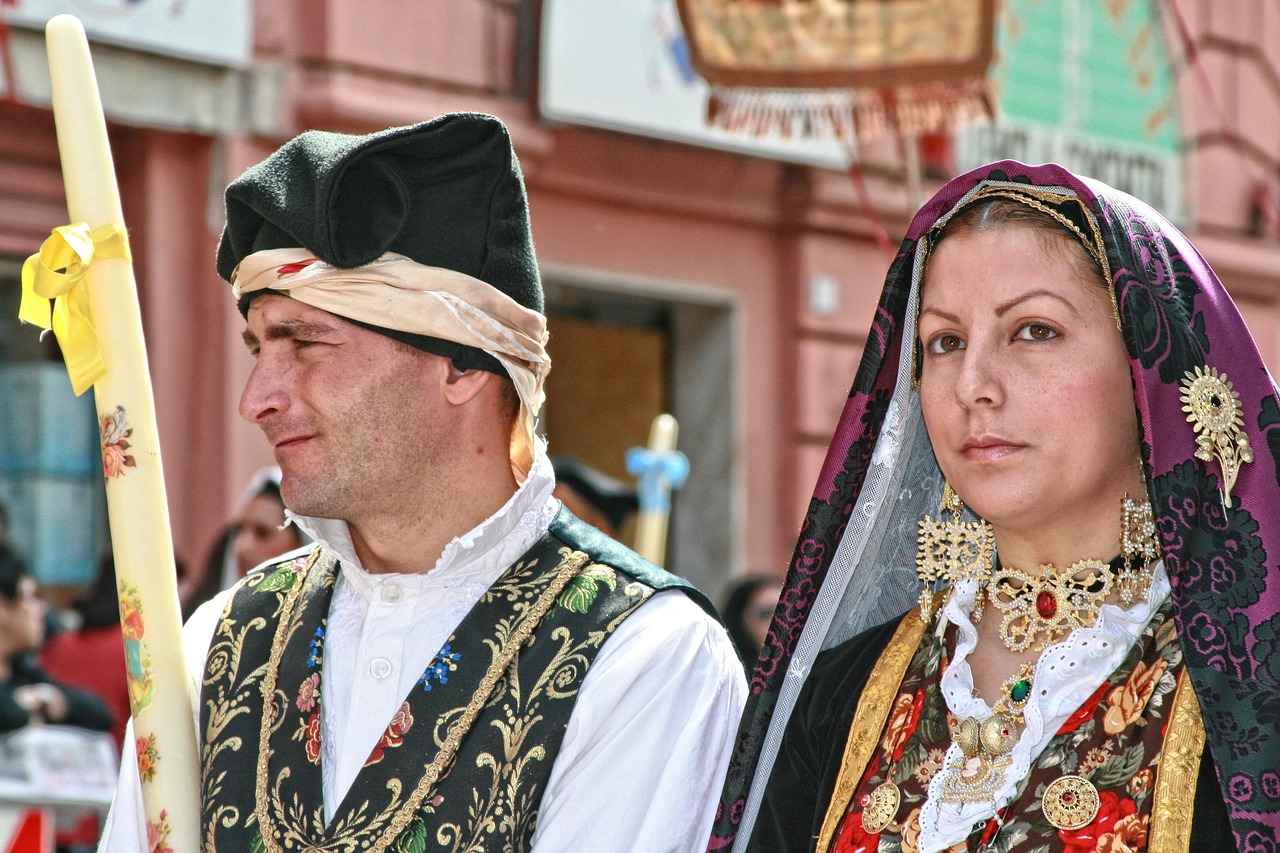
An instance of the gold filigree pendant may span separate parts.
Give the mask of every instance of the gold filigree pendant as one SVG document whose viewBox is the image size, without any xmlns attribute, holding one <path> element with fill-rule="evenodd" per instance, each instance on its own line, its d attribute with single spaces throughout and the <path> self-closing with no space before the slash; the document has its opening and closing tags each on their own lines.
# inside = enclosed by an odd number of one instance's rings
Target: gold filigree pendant
<svg viewBox="0 0 1280 853">
<path fill-rule="evenodd" d="M 952 804 L 965 804 L 992 799 L 1005 780 L 1005 771 L 1012 761 L 1009 755 L 991 755 L 980 753 L 962 758 L 958 763 L 947 765 L 950 772 L 943 781 L 939 795 L 941 802 Z"/>
<path fill-rule="evenodd" d="M 1196 434 L 1197 448 L 1195 456 L 1205 462 L 1217 461 L 1221 469 L 1220 489 L 1224 510 L 1231 507 L 1231 493 L 1243 464 L 1253 462 L 1253 452 L 1245 432 L 1239 396 L 1226 376 L 1211 367 L 1198 367 L 1186 372 L 1181 384 L 1183 409 Z"/>
<path fill-rule="evenodd" d="M 876 834 L 881 832 L 892 822 L 900 807 L 901 795 L 899 788 L 891 781 L 886 780 L 870 793 L 862 796 L 862 819 L 863 829 L 868 833 Z"/>
<path fill-rule="evenodd" d="M 1058 829 L 1072 831 L 1080 829 L 1090 824 L 1096 818 L 1100 805 L 1100 799 L 1097 789 L 1089 780 L 1077 775 L 1066 775 L 1055 780 L 1047 786 L 1042 801 L 1042 809 L 1049 823 Z"/>
</svg>

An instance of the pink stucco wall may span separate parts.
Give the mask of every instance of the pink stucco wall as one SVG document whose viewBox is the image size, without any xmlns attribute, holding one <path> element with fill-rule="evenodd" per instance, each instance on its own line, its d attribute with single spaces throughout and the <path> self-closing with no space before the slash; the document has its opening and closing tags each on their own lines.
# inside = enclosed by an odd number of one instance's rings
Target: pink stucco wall
<svg viewBox="0 0 1280 853">
<path fill-rule="evenodd" d="M 494 112 L 509 123 L 525 169 L 540 260 L 555 269 L 593 271 L 732 295 L 740 311 L 737 455 L 746 517 L 733 520 L 737 549 L 755 566 L 784 567 L 827 442 L 852 377 L 887 263 L 848 175 L 598 130 L 539 124 L 514 60 L 521 4 L 496 0 L 310 0 L 255 4 L 255 61 L 280 74 L 282 102 L 270 133 L 229 132 L 220 139 L 141 128 L 116 128 L 127 216 L 134 233 L 178 551 L 190 562 L 200 560 L 252 470 L 271 459 L 262 438 L 235 415 L 235 404 L 250 363 L 239 340 L 240 321 L 212 267 L 217 187 L 306 126 L 365 132 L 459 108 Z M 1178 70 L 1194 240 L 1235 293 L 1266 358 L 1280 365 L 1280 226 L 1251 224 L 1257 198 L 1268 197 L 1280 209 L 1280 7 L 1270 0 L 1177 0 L 1205 71 Z M 34 250 L 48 228 L 50 160 L 30 140 L 48 140 L 47 114 L 37 109 L 5 107 L 0 145 L 0 251 L 17 256 Z M 889 140 L 865 150 L 868 190 L 876 215 L 896 246 L 910 213 L 898 147 Z M 834 279 L 839 297 L 834 313 L 820 317 L 809 308 L 809 283 L 816 275 Z M 15 169 L 18 154 L 40 162 L 44 171 Z M 1182 56 L 1180 36 L 1170 29 L 1174 56 Z"/>
<path fill-rule="evenodd" d="M 543 264 L 689 283 L 734 292 L 743 313 L 741 390 L 742 446 L 746 515 L 753 521 L 735 530 L 753 564 L 781 567 L 791 554 L 795 532 L 858 358 L 887 262 L 846 175 L 588 129 L 540 126 L 528 102 L 516 95 L 512 52 L 515 6 L 480 0 L 406 0 L 376 3 L 331 0 L 305 4 L 257 4 L 259 51 L 288 69 L 283 133 L 313 125 L 364 131 L 458 108 L 492 110 L 509 122 L 526 170 L 536 241 Z M 1272 4 L 1255 0 L 1227 13 L 1221 3 L 1179 3 L 1202 58 L 1205 75 L 1182 70 L 1180 86 L 1196 240 L 1238 298 L 1267 358 L 1280 364 L 1280 233 L 1250 234 L 1250 200 L 1260 185 L 1276 196 L 1280 164 L 1280 11 Z M 230 413 L 248 364 L 235 337 L 236 317 L 217 303 L 205 305 L 203 317 L 220 314 L 223 351 L 213 397 L 201 404 L 183 403 L 164 428 L 177 435 L 195 420 L 209 417 L 207 461 L 177 464 L 170 476 L 176 484 L 196 475 L 210 488 L 196 497 L 180 485 L 175 527 L 189 550 L 204 542 L 252 467 L 270 460 L 259 438 Z M 897 243 L 910 213 L 897 147 L 885 142 L 869 149 L 868 188 L 877 217 Z M 208 242 L 207 230 L 198 239 L 168 232 L 163 255 L 190 257 L 189 276 L 217 289 L 193 243 Z M 818 317 L 808 307 L 808 282 L 815 274 L 834 277 L 841 297 L 834 315 Z M 226 149 L 220 172 L 231 176 L 278 140 L 240 140 Z M 191 200 L 176 192 L 156 196 L 156 222 L 182 222 Z M 158 369 L 158 387 L 180 399 L 191 378 L 166 360 Z M 172 183 L 191 185 L 190 158 L 172 152 L 156 170 L 169 170 Z M 159 328 L 183 347 L 196 330 L 170 321 Z M 405 26 L 385 27 L 395 17 Z"/>
</svg>

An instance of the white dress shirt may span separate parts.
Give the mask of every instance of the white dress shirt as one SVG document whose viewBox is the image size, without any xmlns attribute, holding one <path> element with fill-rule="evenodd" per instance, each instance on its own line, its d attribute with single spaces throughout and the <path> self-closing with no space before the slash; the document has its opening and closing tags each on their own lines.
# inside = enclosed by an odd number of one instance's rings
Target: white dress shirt
<svg viewBox="0 0 1280 853">
<path fill-rule="evenodd" d="M 705 848 L 746 693 L 745 679 L 725 630 L 681 591 L 655 593 L 607 639 L 584 679 L 542 799 L 532 848 L 536 851 L 701 851 Z M 529 476 L 500 512 L 449 544 L 432 570 L 421 574 L 370 574 L 360 567 L 344 522 L 298 517 L 292 519 L 342 561 L 327 622 L 323 687 L 323 792 L 326 819 L 330 819 L 385 727 L 435 654 L 488 587 L 545 532 L 560 503 L 551 497 L 554 477 L 541 447 Z M 114 853 L 146 850 L 146 835 L 136 763 L 127 747 L 118 790 L 99 850 Z M 186 655 L 197 695 L 206 651 L 229 594 L 224 593 L 197 609 L 183 630 Z"/>
</svg>

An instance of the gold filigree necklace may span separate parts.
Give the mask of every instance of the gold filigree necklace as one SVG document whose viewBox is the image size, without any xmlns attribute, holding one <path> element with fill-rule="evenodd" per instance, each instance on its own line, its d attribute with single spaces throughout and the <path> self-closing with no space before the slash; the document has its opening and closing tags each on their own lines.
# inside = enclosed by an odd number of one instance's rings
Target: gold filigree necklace
<svg viewBox="0 0 1280 853">
<path fill-rule="evenodd" d="M 1057 642 L 1072 629 L 1093 626 L 1102 606 L 1111 591 L 1114 577 L 1124 568 L 1124 557 L 1118 557 L 1109 563 L 1094 559 L 1082 559 L 1061 572 L 1050 564 L 1041 565 L 1039 575 L 1032 575 L 1019 569 L 1000 566 L 993 571 L 986 592 L 990 603 L 1004 614 L 1000 629 L 1000 637 L 1008 651 L 1019 653 L 1036 645 L 1036 651 L 1041 651 Z"/>
</svg>

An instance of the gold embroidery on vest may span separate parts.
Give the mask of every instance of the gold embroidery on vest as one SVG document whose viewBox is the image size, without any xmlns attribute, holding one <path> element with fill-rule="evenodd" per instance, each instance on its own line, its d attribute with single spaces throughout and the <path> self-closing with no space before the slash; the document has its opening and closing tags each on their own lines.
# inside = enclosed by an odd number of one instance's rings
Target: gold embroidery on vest
<svg viewBox="0 0 1280 853">
<path fill-rule="evenodd" d="M 1175 692 L 1164 742 L 1154 784 L 1148 853 L 1189 853 L 1195 792 L 1206 736 L 1198 702 L 1188 674 L 1184 668 Z"/>
<path fill-rule="evenodd" d="M 562 547 L 555 578 L 499 648 L 468 705 L 450 729 L 439 750 L 408 798 L 401 802 L 402 789 L 399 781 L 388 782 L 392 800 L 380 814 L 371 816 L 361 834 L 382 834 L 369 849 L 370 853 L 383 853 L 417 814 L 425 798 L 451 763 L 461 743 L 499 681 L 511 666 L 518 653 L 572 579 L 580 573 L 589 561 L 588 554 Z M 295 801 L 287 805 L 280 799 L 280 783 L 290 775 L 287 767 L 281 771 L 275 788 L 269 792 L 268 768 L 271 755 L 270 736 L 284 716 L 278 709 L 276 680 L 283 649 L 298 626 L 294 621 L 294 608 L 314 559 L 309 562 L 288 594 L 282 607 L 263 682 L 264 700 L 255 784 L 255 812 L 260 825 L 264 849 L 270 853 L 282 853 L 285 847 L 318 850 L 328 849 L 329 845 L 317 847 L 290 826 L 283 832 L 287 843 L 282 846 L 275 833 L 272 814 L 301 818 L 305 807 Z M 352 839 L 339 837 L 331 840 L 340 849 L 349 849 Z M 322 816 L 322 807 L 316 813 Z"/>
<path fill-rule="evenodd" d="M 207 656 L 202 685 L 219 685 L 222 691 L 216 700 L 208 703 L 204 731 L 201 738 L 201 803 L 219 801 L 226 772 L 214 774 L 214 763 L 224 750 L 238 752 L 244 744 L 240 738 L 223 739 L 222 732 L 237 717 L 251 711 L 241 700 L 267 672 L 265 664 L 254 669 L 237 685 L 236 678 L 241 667 L 244 642 L 248 633 L 266 628 L 267 620 L 257 616 L 241 626 L 235 626 L 230 616 L 234 594 L 228 600 Z M 251 575 L 243 582 L 247 586 L 258 588 L 264 583 L 288 577 L 290 584 L 288 596 L 296 597 L 312 567 L 321 556 L 321 549 L 317 547 L 308 556 L 285 565 L 269 575 Z M 216 850 L 216 830 L 219 825 L 234 826 L 241 820 L 240 810 L 235 806 L 222 802 L 203 828 L 205 839 L 202 846 L 209 851 Z M 251 813 L 246 819 L 246 825 L 252 825 L 257 817 Z M 281 605 L 277 607 L 277 615 L 286 598 L 280 595 Z M 224 687 L 232 687 L 229 696 Z M 293 570 L 301 562 L 301 569 Z"/>
<path fill-rule="evenodd" d="M 899 687 L 924 633 L 926 626 L 914 611 L 903 618 L 893 636 L 874 667 L 858 704 L 845 747 L 836 784 L 823 821 L 816 851 L 828 851 L 835 832 L 880 740 L 880 735 L 891 710 Z"/>
</svg>

